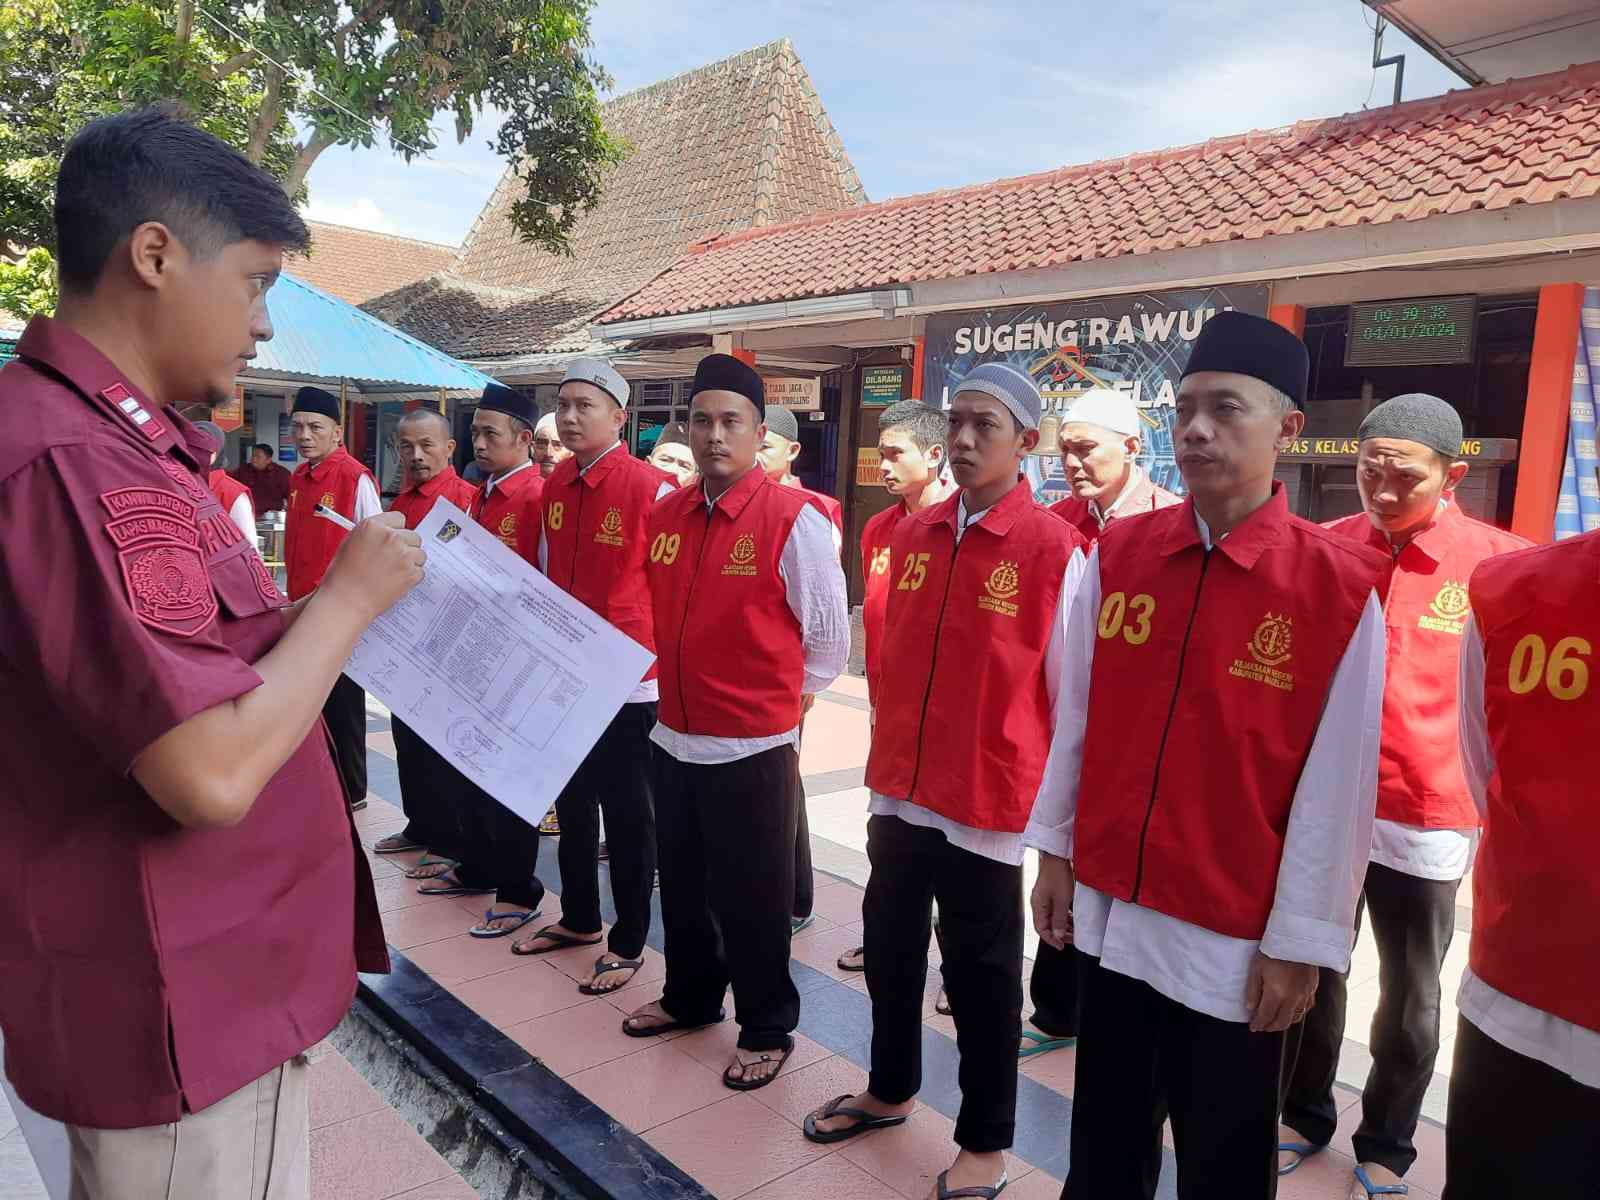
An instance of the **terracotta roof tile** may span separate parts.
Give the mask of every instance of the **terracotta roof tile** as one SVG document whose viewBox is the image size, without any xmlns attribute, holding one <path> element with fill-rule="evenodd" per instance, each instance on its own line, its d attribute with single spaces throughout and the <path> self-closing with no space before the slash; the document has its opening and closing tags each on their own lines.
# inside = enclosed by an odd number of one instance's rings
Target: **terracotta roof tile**
<svg viewBox="0 0 1600 1200">
<path fill-rule="evenodd" d="M 457 253 L 456 247 L 317 221 L 306 221 L 313 238 L 310 256 L 293 256 L 287 266 L 298 278 L 349 303 L 358 304 L 448 268 Z"/>
<path fill-rule="evenodd" d="M 959 189 L 901 198 L 775 227 L 726 233 L 691 252 L 600 318 L 610 322 L 890 286 L 932 279 L 1037 267 L 1322 229 L 1422 219 L 1436 215 L 1600 195 L 1600 63 L 1559 73 L 1340 117 Z"/>
<path fill-rule="evenodd" d="M 607 175 L 600 204 L 577 218 L 570 256 L 553 255 L 523 241 L 510 223 L 511 208 L 524 189 L 509 169 L 477 220 L 452 270 L 373 301 L 368 307 L 374 314 L 454 354 L 479 359 L 589 348 L 588 320 L 660 273 L 694 246 L 724 234 L 857 206 L 865 199 L 859 179 L 792 45 L 785 39 L 616 98 L 602 109 L 606 129 L 626 142 L 627 158 Z"/>
</svg>

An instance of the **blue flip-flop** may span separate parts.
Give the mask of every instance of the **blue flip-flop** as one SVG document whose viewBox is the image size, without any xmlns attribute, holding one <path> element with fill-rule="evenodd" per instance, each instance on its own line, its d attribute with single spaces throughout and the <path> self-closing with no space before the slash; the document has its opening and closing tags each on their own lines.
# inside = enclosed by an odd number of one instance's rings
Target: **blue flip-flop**
<svg viewBox="0 0 1600 1200">
<path fill-rule="evenodd" d="M 1055 1037 L 1028 1029 L 1023 1029 L 1020 1036 L 1035 1044 L 1019 1048 L 1018 1055 L 1019 1060 L 1045 1054 L 1055 1050 L 1074 1046 L 1077 1039 L 1073 1037 Z"/>
<path fill-rule="evenodd" d="M 540 915 L 538 910 L 521 912 L 515 911 L 497 912 L 491 908 L 486 911 L 483 925 L 487 925 L 494 920 L 514 917 L 518 918 L 514 924 L 500 928 L 492 929 L 471 928 L 468 932 L 472 937 L 487 939 L 507 936 L 515 932 Z"/>
<path fill-rule="evenodd" d="M 1280 1142 L 1277 1146 L 1278 1152 L 1288 1152 L 1298 1155 L 1294 1162 L 1286 1167 L 1280 1166 L 1277 1171 L 1279 1177 L 1287 1176 L 1299 1168 L 1306 1159 L 1324 1150 L 1327 1146 L 1301 1141 L 1295 1142 Z"/>
<path fill-rule="evenodd" d="M 1369 1198 L 1382 1195 L 1409 1195 L 1409 1185 L 1404 1183 L 1389 1185 L 1380 1185 L 1373 1182 L 1363 1166 L 1357 1165 L 1354 1170 L 1355 1178 L 1365 1189 Z"/>
</svg>

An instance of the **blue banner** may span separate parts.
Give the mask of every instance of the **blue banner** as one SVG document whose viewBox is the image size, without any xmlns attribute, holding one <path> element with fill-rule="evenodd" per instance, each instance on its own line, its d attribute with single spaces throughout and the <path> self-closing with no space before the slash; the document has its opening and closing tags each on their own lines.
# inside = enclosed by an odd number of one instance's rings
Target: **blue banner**
<svg viewBox="0 0 1600 1200">
<path fill-rule="evenodd" d="M 1600 373 L 1600 288 L 1586 288 L 1580 323 L 1580 341 L 1574 367 L 1566 455 L 1555 520 L 1554 538 L 1558 540 L 1600 528 L 1600 461 L 1596 445 L 1596 400 L 1595 379 Z"/>
</svg>

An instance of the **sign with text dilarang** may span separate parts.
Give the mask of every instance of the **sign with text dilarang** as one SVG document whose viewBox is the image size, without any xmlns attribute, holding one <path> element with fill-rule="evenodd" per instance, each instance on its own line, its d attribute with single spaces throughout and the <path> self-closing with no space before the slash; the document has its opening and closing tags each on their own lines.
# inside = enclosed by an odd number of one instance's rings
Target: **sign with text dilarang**
<svg viewBox="0 0 1600 1200">
<path fill-rule="evenodd" d="M 1077 395 L 1099 385 L 1129 392 L 1145 425 L 1140 464 L 1159 485 L 1179 493 L 1184 490 L 1173 456 L 1172 428 L 1175 392 L 1195 340 L 1207 318 L 1228 308 L 1265 316 L 1269 293 L 1266 285 L 1243 285 L 1135 294 L 1099 299 L 934 314 L 927 317 L 922 396 L 930 403 L 946 409 L 961 378 L 983 362 L 1001 361 L 1028 373 L 1039 386 L 1046 416 L 1059 418 Z M 1041 455 L 1028 458 L 1026 466 L 1038 497 L 1049 502 L 1068 492 L 1054 445 L 1041 445 Z"/>
</svg>

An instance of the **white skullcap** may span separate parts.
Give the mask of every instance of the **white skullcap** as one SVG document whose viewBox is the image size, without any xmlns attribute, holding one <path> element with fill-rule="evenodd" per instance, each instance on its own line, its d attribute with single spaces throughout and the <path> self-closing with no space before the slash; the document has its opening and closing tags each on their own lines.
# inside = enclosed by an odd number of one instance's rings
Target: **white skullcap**
<svg viewBox="0 0 1600 1200">
<path fill-rule="evenodd" d="M 1094 388 L 1075 397 L 1061 419 L 1063 424 L 1079 422 L 1093 424 L 1125 436 L 1141 435 L 1141 424 L 1135 404 L 1128 393 L 1108 388 Z"/>
<path fill-rule="evenodd" d="M 539 418 L 535 426 L 535 433 L 537 434 L 542 431 L 547 430 L 553 434 L 556 430 L 556 417 L 554 413 L 547 413 Z"/>
</svg>

